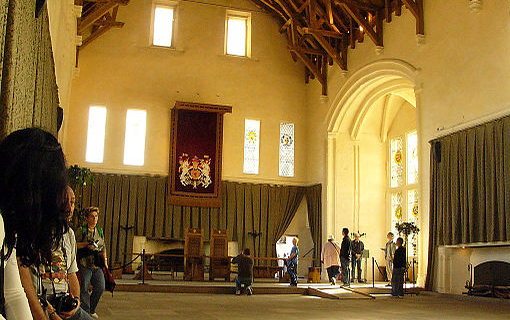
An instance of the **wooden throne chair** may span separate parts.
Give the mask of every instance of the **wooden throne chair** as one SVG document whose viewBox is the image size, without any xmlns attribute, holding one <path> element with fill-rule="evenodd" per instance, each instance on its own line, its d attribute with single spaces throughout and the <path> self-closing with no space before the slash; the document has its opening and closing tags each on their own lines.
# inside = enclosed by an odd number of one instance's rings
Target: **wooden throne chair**
<svg viewBox="0 0 510 320">
<path fill-rule="evenodd" d="M 231 266 L 230 259 L 228 256 L 228 239 L 227 230 L 211 230 L 210 247 L 210 261 L 209 280 L 213 280 L 216 278 L 224 278 L 226 282 L 230 281 L 230 270 Z"/>
<path fill-rule="evenodd" d="M 204 281 L 204 260 L 203 238 L 203 234 L 202 229 L 194 228 L 190 228 L 186 233 L 185 239 L 184 260 L 184 281 Z"/>
</svg>

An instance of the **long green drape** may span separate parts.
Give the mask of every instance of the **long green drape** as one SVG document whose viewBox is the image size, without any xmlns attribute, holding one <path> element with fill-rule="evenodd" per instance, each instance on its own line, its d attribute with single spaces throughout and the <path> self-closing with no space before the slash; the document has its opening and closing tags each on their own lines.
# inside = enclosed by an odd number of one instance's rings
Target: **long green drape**
<svg viewBox="0 0 510 320">
<path fill-rule="evenodd" d="M 149 237 L 183 239 L 187 228 L 203 228 L 205 240 L 209 239 L 210 229 L 227 229 L 229 241 L 237 241 L 240 248 L 250 248 L 254 256 L 263 257 L 276 257 L 275 244 L 290 224 L 305 194 L 307 195 L 310 227 L 316 250 L 320 253 L 321 235 L 321 211 L 320 186 L 305 187 L 231 182 L 222 181 L 222 206 L 218 208 L 205 208 L 167 205 L 167 177 L 107 174 L 95 173 L 95 183 L 76 189 L 77 203 L 83 207 L 97 205 L 100 209 L 99 224 L 104 228 L 108 254 L 112 261 L 125 262 L 127 257 L 123 254 L 132 252 L 133 239 L 134 235 Z"/>
<path fill-rule="evenodd" d="M 0 97 L 0 139 L 15 130 L 33 126 L 40 127 L 49 131 L 56 135 L 57 119 L 58 95 L 49 27 L 49 20 L 46 5 L 43 9 L 39 17 L 35 18 L 35 0 L 21 0 L 17 1 L 0 0 L 0 78 L 1 82 Z"/>
<path fill-rule="evenodd" d="M 322 203 L 322 184 L 311 186 L 306 189 L 306 194 L 308 210 L 308 219 L 311 233 L 314 244 L 314 266 L 320 266 L 321 251 L 322 239 L 322 217 L 321 213 Z"/>
<path fill-rule="evenodd" d="M 510 117 L 506 117 L 435 140 L 431 142 L 430 220 L 429 235 L 429 261 L 426 285 L 427 289 L 432 289 L 437 251 L 438 246 L 487 242 L 510 241 Z"/>
</svg>

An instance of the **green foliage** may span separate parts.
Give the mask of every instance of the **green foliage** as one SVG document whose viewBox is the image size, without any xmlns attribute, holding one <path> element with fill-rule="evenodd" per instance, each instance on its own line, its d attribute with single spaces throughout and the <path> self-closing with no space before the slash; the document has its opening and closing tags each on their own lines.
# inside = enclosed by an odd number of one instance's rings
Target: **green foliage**
<svg viewBox="0 0 510 320">
<path fill-rule="evenodd" d="M 90 169 L 88 168 L 84 168 L 80 167 L 77 165 L 71 165 L 68 170 L 68 174 L 69 182 L 72 188 L 74 189 L 79 186 L 86 186 L 88 182 L 88 184 L 93 184 L 94 182 L 94 177 Z"/>
<path fill-rule="evenodd" d="M 72 220 L 71 221 L 71 226 L 75 229 L 81 226 L 85 221 L 84 217 L 84 213 L 85 209 L 82 204 L 81 193 L 81 188 L 87 185 L 93 185 L 95 180 L 93 174 L 89 168 L 84 168 L 77 165 L 73 165 L 68 168 L 68 174 L 69 184 L 75 193 L 75 208 Z"/>
<path fill-rule="evenodd" d="M 420 230 L 416 225 L 414 222 L 397 222 L 395 226 L 396 230 L 398 231 L 399 235 L 403 235 L 407 238 L 410 234 L 416 235 L 418 234 Z"/>
</svg>

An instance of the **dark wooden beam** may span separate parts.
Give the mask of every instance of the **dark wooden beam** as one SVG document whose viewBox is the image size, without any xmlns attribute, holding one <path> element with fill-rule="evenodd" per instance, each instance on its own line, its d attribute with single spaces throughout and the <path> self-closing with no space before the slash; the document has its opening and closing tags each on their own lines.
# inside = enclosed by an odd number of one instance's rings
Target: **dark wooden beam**
<svg viewBox="0 0 510 320">
<path fill-rule="evenodd" d="M 365 3 L 361 3 L 357 1 L 353 0 L 333 0 L 335 4 L 341 5 L 339 4 L 346 3 L 350 5 L 350 6 L 363 11 L 375 12 L 379 9 L 384 8 L 384 6 L 368 5 L 370 4 Z"/>
<path fill-rule="evenodd" d="M 108 2 L 97 4 L 93 11 L 80 19 L 78 23 L 78 33 L 81 34 L 84 30 L 102 17 L 108 12 L 120 4 L 118 0 L 113 0 Z"/>
<path fill-rule="evenodd" d="M 288 46 L 288 50 L 292 52 L 298 50 L 306 54 L 311 54 L 323 56 L 327 56 L 328 55 L 325 51 L 320 49 L 316 49 L 304 47 L 292 46 Z"/>
<path fill-rule="evenodd" d="M 309 25 L 311 28 L 318 29 L 319 25 L 317 19 L 317 5 L 316 0 L 309 0 Z"/>
<path fill-rule="evenodd" d="M 379 30 L 375 30 L 370 24 L 363 16 L 360 11 L 349 2 L 342 0 L 335 0 L 358 24 L 358 25 L 362 26 L 364 30 L 377 46 L 383 46 L 382 35 L 382 28 Z"/>
<path fill-rule="evenodd" d="M 411 12 L 415 18 L 416 20 L 416 33 L 419 34 L 424 35 L 424 25 L 423 4 L 423 0 L 401 0 L 404 4 Z"/>
<path fill-rule="evenodd" d="M 305 65 L 309 70 L 319 81 L 323 86 L 327 80 L 324 79 L 322 74 L 321 74 L 320 70 L 305 53 L 301 52 L 298 48 L 295 52 L 298 57 L 302 60 Z"/>
<path fill-rule="evenodd" d="M 97 30 L 90 34 L 91 35 L 84 40 L 83 39 L 82 45 L 79 47 L 81 52 L 86 46 L 99 37 L 105 33 L 113 27 L 114 26 L 104 26 L 106 27 L 101 27 L 97 29 Z"/>
<path fill-rule="evenodd" d="M 332 31 L 325 30 L 321 29 L 315 29 L 304 27 L 302 29 L 304 33 L 311 33 L 309 34 L 315 33 L 320 34 L 324 36 L 335 38 L 341 38 L 342 36 L 342 34 Z"/>
<path fill-rule="evenodd" d="M 315 30 L 308 30 L 308 32 L 312 34 L 317 41 L 321 46 L 329 55 L 341 68 L 345 65 L 336 51 L 331 45 L 328 41 L 319 31 Z"/>
<path fill-rule="evenodd" d="M 288 20 L 290 16 L 289 17 L 285 16 L 285 14 L 278 9 L 272 4 L 270 0 L 257 0 L 259 1 L 268 7 L 279 15 L 286 21 Z"/>
<path fill-rule="evenodd" d="M 386 18 L 386 19 L 389 24 L 392 20 L 392 9 L 391 0 L 385 0 Z"/>
</svg>

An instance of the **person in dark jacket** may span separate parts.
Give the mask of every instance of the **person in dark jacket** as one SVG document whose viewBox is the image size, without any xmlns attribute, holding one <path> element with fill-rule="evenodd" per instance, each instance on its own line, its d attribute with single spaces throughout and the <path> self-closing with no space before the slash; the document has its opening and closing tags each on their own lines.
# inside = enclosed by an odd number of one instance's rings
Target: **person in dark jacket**
<svg viewBox="0 0 510 320">
<path fill-rule="evenodd" d="M 406 265 L 406 250 L 403 244 L 403 240 L 400 236 L 396 242 L 397 249 L 396 249 L 393 262 L 393 272 L 391 281 L 392 283 L 392 296 L 397 297 L 403 297 L 404 295 L 403 285 L 404 281 L 404 276 Z"/>
<path fill-rule="evenodd" d="M 351 241 L 348 235 L 349 233 L 349 229 L 344 227 L 342 231 L 343 239 L 341 245 L 340 253 L 341 271 L 341 279 L 344 285 L 350 285 L 350 278 L 349 280 L 350 273 L 349 268 L 351 252 Z"/>
<path fill-rule="evenodd" d="M 244 284 L 247 294 L 251 295 L 253 291 L 251 286 L 253 281 L 253 261 L 250 256 L 250 249 L 246 247 L 243 252 L 234 258 L 233 257 L 232 263 L 238 265 L 238 274 L 235 279 L 236 287 L 236 295 L 240 295 L 242 285 Z"/>
<path fill-rule="evenodd" d="M 361 278 L 362 270 L 361 268 L 362 256 L 364 249 L 364 245 L 362 241 L 360 240 L 360 236 L 358 233 L 354 233 L 354 239 L 351 246 L 352 247 L 351 264 L 352 271 L 351 276 L 351 281 L 354 282 L 356 273 L 356 268 L 357 270 L 357 275 L 358 283 L 362 283 L 363 279 Z"/>
</svg>

